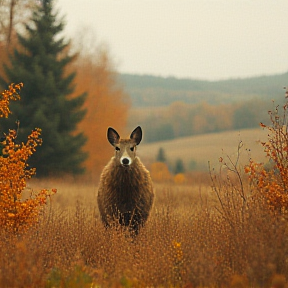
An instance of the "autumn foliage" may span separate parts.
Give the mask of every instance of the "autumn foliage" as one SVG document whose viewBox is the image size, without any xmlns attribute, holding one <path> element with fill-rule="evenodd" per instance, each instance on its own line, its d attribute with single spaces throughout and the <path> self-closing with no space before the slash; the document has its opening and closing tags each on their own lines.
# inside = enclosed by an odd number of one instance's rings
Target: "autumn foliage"
<svg viewBox="0 0 288 288">
<path fill-rule="evenodd" d="M 160 162 L 156 162 L 152 164 L 150 168 L 151 178 L 152 176 L 153 181 L 158 182 L 164 182 L 169 183 L 171 182 L 173 177 L 170 172 L 166 163 Z"/>
<path fill-rule="evenodd" d="M 287 119 L 288 102 L 283 107 L 283 113 L 280 114 L 279 107 L 276 107 L 275 111 L 269 111 L 271 123 L 270 127 L 261 123 L 261 126 L 269 132 L 268 137 L 268 142 L 261 142 L 270 164 L 257 163 L 251 160 L 249 165 L 245 169 L 245 171 L 249 176 L 254 197 L 256 197 L 264 201 L 270 210 L 277 214 L 286 214 L 288 211 L 288 146 Z M 286 90 L 286 98 L 288 98 L 288 93 Z"/>
<path fill-rule="evenodd" d="M 35 168 L 30 168 L 27 162 L 30 156 L 36 151 L 36 147 L 42 144 L 42 139 L 40 138 L 41 130 L 42 129 L 36 128 L 28 137 L 27 143 L 16 144 L 17 131 L 11 129 L 9 132 L 2 140 L 1 144 L 2 148 L 0 160 L 0 223 L 1 227 L 9 231 L 17 232 L 25 230 L 35 224 L 38 220 L 40 209 L 47 201 L 51 194 L 57 191 L 53 189 L 51 193 L 48 190 L 44 189 L 37 193 L 31 193 L 29 198 L 25 200 L 22 199 L 22 194 L 26 187 L 26 181 L 32 177 L 35 173 Z M 19 91 L 23 85 L 22 83 L 14 85 L 10 85 L 8 90 L 5 90 L 2 94 L 0 102 L 0 117 L 6 117 L 10 114 L 9 105 L 10 101 L 16 100 L 20 99 Z"/>
<path fill-rule="evenodd" d="M 12 84 L 9 86 L 9 90 L 4 90 L 4 92 L 2 92 L 0 102 L 0 118 L 4 118 L 3 117 L 7 118 L 11 112 L 9 107 L 10 101 L 12 101 L 19 100 L 20 98 L 18 91 L 23 87 L 23 83 L 22 83 L 14 85 Z"/>
<path fill-rule="evenodd" d="M 126 125 L 127 116 L 129 105 L 129 98 L 122 87 L 117 81 L 117 75 L 112 66 L 105 51 L 99 52 L 93 56 L 97 60 L 88 55 L 83 55 L 79 57 L 73 67 L 77 72 L 75 82 L 77 86 L 75 90 L 76 95 L 84 91 L 88 93 L 84 106 L 88 112 L 85 117 L 78 127 L 78 131 L 84 132 L 88 139 L 83 149 L 88 152 L 89 156 L 86 161 L 85 165 L 87 172 L 93 175 L 98 175 L 106 164 L 112 155 L 111 147 L 106 138 L 107 128 L 110 126 L 118 130 L 123 131 Z"/>
<path fill-rule="evenodd" d="M 202 101 L 198 103 L 192 104 L 176 101 L 169 105 L 157 107 L 132 107 L 128 121 L 129 127 L 133 127 L 133 122 L 136 117 L 140 120 L 145 131 L 145 141 L 150 142 L 154 142 L 168 140 L 182 137 L 186 137 L 209 133 L 216 133 L 222 131 L 236 130 L 257 127 L 259 122 L 267 117 L 265 113 L 269 106 L 265 101 L 256 100 L 252 100 L 248 102 L 231 103 L 213 104 Z"/>
<path fill-rule="evenodd" d="M 183 173 L 178 173 L 174 175 L 170 172 L 168 167 L 166 163 L 162 162 L 155 162 L 151 164 L 150 169 L 150 173 L 152 178 L 154 182 L 160 183 L 173 184 L 171 183 L 180 184 L 184 184 L 187 182 L 186 175 Z"/>
</svg>

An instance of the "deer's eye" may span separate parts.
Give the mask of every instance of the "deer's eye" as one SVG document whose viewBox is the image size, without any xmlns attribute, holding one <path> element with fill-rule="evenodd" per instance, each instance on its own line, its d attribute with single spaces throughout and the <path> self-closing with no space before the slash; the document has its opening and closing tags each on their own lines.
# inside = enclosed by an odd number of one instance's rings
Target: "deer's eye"
<svg viewBox="0 0 288 288">
<path fill-rule="evenodd" d="M 116 152 L 117 151 L 120 151 L 120 148 L 119 147 L 115 147 Z"/>
<path fill-rule="evenodd" d="M 134 151 L 134 146 L 129 149 L 132 151 Z"/>
</svg>

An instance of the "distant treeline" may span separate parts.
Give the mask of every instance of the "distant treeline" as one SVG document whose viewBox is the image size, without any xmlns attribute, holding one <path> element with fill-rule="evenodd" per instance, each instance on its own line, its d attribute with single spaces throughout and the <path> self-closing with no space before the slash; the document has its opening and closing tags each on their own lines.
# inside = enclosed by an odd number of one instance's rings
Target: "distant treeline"
<svg viewBox="0 0 288 288">
<path fill-rule="evenodd" d="M 284 96 L 283 87 L 288 85 L 288 72 L 283 74 L 267 76 L 263 76 L 240 79 L 234 79 L 218 81 L 208 81 L 188 79 L 178 79 L 174 77 L 165 78 L 148 75 L 141 75 L 119 74 L 119 80 L 124 85 L 126 92 L 131 96 L 132 107 L 157 107 L 170 105 L 177 100 L 189 104 L 194 104 L 205 101 L 210 104 L 217 104 L 234 103 L 254 99 L 258 99 L 268 101 L 272 99 L 280 99 Z"/>
<path fill-rule="evenodd" d="M 259 126 L 259 122 L 267 123 L 269 120 L 268 110 L 273 110 L 273 105 L 272 101 L 262 101 L 258 99 L 243 102 L 214 105 L 204 102 L 196 104 L 188 104 L 181 102 L 175 102 L 166 107 L 135 108 L 130 111 L 129 126 L 135 126 L 135 119 L 144 128 L 145 134 L 145 142 L 154 142 L 195 135 L 200 134 L 224 131 L 229 130 L 252 128 Z"/>
</svg>

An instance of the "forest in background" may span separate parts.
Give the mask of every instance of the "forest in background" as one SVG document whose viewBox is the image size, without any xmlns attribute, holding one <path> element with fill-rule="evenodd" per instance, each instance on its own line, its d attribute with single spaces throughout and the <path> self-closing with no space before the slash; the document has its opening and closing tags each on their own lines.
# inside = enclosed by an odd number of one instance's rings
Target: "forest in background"
<svg viewBox="0 0 288 288">
<path fill-rule="evenodd" d="M 148 143 L 174 139 L 181 137 L 187 137 L 201 134 L 223 132 L 221 131 L 237 130 L 258 127 L 260 122 L 266 123 L 269 119 L 267 111 L 273 108 L 273 102 L 256 99 L 233 103 L 219 104 L 212 105 L 206 102 L 200 102 L 196 104 L 187 104 L 183 102 L 175 102 L 168 106 L 160 107 L 132 108 L 129 113 L 128 122 L 130 129 L 140 122 L 145 132 L 145 136 L 144 141 Z M 134 122 L 137 118 L 137 123 Z"/>
<path fill-rule="evenodd" d="M 218 81 L 207 81 L 187 79 L 179 79 L 172 77 L 165 78 L 148 75 L 133 75 L 123 74 L 119 75 L 119 79 L 123 82 L 126 92 L 130 95 L 132 107 L 131 107 L 128 119 L 128 126 L 131 130 L 135 125 L 135 119 L 142 125 L 145 131 L 145 142 L 154 142 L 208 133 L 212 133 L 230 130 L 237 130 L 258 127 L 260 122 L 266 123 L 270 120 L 266 112 L 284 103 L 284 91 L 283 87 L 287 85 L 288 81 L 288 73 L 278 75 L 262 76 L 243 79 L 234 79 Z"/>
<path fill-rule="evenodd" d="M 153 107 L 167 106 L 176 101 L 180 101 L 189 104 L 194 104 L 205 101 L 210 104 L 222 104 L 239 102 L 254 99 L 269 100 L 273 99 L 277 100 L 281 99 L 283 102 L 283 88 L 287 83 L 288 77 L 288 73 L 247 78 L 232 79 L 217 81 L 210 81 L 190 79 L 181 79 L 173 77 L 163 77 L 148 75 L 124 74 L 119 74 L 119 81 L 124 84 L 126 92 L 131 96 L 132 107 L 144 107 L 155 106 Z"/>
</svg>

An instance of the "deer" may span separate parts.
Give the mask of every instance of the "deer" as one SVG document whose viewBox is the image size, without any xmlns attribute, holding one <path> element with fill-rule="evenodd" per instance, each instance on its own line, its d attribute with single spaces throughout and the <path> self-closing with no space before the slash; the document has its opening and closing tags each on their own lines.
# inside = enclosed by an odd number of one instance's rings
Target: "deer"
<svg viewBox="0 0 288 288">
<path fill-rule="evenodd" d="M 149 172 L 136 154 L 136 148 L 140 143 L 142 139 L 142 128 L 139 126 L 133 130 L 129 139 L 122 139 L 114 128 L 109 127 L 107 131 L 107 138 L 109 142 L 115 149 L 115 154 L 110 160 L 101 173 L 97 199 L 101 219 L 105 227 L 110 227 L 116 224 L 128 229 L 132 235 L 138 235 L 139 231 L 144 225 L 148 218 L 154 201 L 154 194 L 152 182 Z"/>
</svg>

